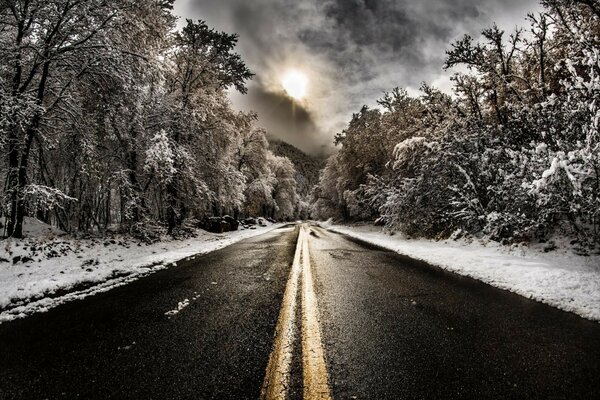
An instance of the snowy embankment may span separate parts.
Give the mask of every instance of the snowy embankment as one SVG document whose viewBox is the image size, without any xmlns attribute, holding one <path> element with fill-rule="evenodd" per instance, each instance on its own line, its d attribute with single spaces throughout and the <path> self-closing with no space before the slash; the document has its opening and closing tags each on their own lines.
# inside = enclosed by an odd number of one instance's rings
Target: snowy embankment
<svg viewBox="0 0 600 400">
<path fill-rule="evenodd" d="M 166 268 L 173 263 L 222 248 L 246 238 L 265 233 L 284 224 L 268 224 L 266 227 L 260 227 L 221 234 L 215 234 L 199 230 L 196 237 L 183 240 L 167 240 L 149 245 L 143 244 L 130 238 L 118 237 L 111 239 L 76 239 L 55 237 L 57 231 L 47 230 L 45 236 L 36 231 L 35 238 L 19 240 L 7 239 L 0 242 L 0 323 L 29 315 L 35 312 L 43 312 L 65 302 L 85 297 L 121 286 L 157 271 Z"/>
<path fill-rule="evenodd" d="M 509 248 L 493 242 L 454 240 L 437 241 L 417 239 L 407 239 L 398 234 L 391 236 L 377 227 L 361 225 L 335 225 L 321 223 L 324 228 L 380 246 L 410 257 L 428 262 L 449 271 L 474 278 L 496 287 L 504 289 L 595 321 L 600 321 L 600 255 L 580 256 L 574 254 L 565 247 L 544 254 L 542 248 L 518 246 Z"/>
</svg>

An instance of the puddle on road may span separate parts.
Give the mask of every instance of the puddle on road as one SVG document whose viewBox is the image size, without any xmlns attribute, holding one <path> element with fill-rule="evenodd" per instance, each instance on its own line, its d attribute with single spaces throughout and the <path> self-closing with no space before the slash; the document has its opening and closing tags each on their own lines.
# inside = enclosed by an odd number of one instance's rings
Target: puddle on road
<svg viewBox="0 0 600 400">
<path fill-rule="evenodd" d="M 352 257 L 352 253 L 348 251 L 344 250 L 339 250 L 335 251 L 328 251 L 328 254 L 332 257 L 336 259 L 349 259 Z"/>
</svg>

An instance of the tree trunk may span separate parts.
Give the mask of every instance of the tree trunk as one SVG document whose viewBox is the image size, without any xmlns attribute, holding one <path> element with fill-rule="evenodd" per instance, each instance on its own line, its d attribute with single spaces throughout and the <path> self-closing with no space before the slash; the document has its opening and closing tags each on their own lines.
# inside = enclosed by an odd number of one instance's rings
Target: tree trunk
<svg viewBox="0 0 600 400">
<path fill-rule="evenodd" d="M 172 233 L 177 226 L 177 216 L 176 207 L 177 191 L 175 183 L 172 182 L 167 185 L 167 217 L 168 233 Z"/>
<path fill-rule="evenodd" d="M 9 184 L 12 183 L 13 191 L 11 197 L 11 211 L 8 223 L 8 237 L 23 238 L 23 221 L 25 214 L 25 206 L 24 191 L 27 184 L 27 171 L 32 143 L 40 124 L 42 115 L 39 110 L 33 118 L 31 123 L 26 131 L 25 138 L 25 145 L 22 151 L 19 164 L 19 155 L 17 150 L 18 138 L 16 130 L 12 130 L 10 149 L 9 160 L 10 175 Z M 48 61 L 44 64 L 37 92 L 37 104 L 41 106 L 44 98 L 46 82 L 49 74 L 50 63 Z M 16 188 L 14 185 L 14 176 L 16 170 L 17 171 Z M 48 58 L 48 53 L 43 56 Z"/>
<path fill-rule="evenodd" d="M 14 127 L 10 134 L 9 141 L 9 164 L 8 185 L 8 189 L 10 192 L 11 208 L 7 223 L 7 237 L 22 237 L 22 229 L 18 231 L 16 225 L 17 215 L 17 202 L 19 197 L 18 188 L 18 174 L 19 168 L 18 145 L 17 146 L 18 138 L 16 132 L 17 127 Z"/>
</svg>

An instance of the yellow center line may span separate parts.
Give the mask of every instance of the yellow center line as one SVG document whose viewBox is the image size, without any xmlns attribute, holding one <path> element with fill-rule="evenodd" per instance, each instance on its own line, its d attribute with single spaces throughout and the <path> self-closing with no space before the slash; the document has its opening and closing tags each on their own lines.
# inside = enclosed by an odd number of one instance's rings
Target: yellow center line
<svg viewBox="0 0 600 400">
<path fill-rule="evenodd" d="M 325 355 L 321 340 L 321 334 L 319 324 L 319 314 L 316 295 L 314 289 L 310 260 L 308 235 L 303 224 L 300 230 L 291 272 L 286 287 L 277 325 L 274 345 L 269 360 L 261 393 L 261 400 L 286 400 L 290 382 L 290 372 L 295 334 L 295 315 L 299 283 L 299 277 L 302 276 L 302 352 L 303 374 L 303 399 L 308 400 L 332 400 L 331 391 L 329 386 Z"/>
<path fill-rule="evenodd" d="M 290 276 L 287 282 L 280 313 L 278 317 L 274 346 L 270 356 L 261 392 L 261 399 L 265 400 L 278 399 L 285 399 L 289 385 L 293 346 L 295 331 L 294 327 L 295 323 L 295 314 L 298 290 L 298 282 L 301 271 L 300 261 L 302 248 L 301 245 L 304 233 L 302 229 L 300 229 L 298 240 L 291 271 Z"/>
<path fill-rule="evenodd" d="M 331 393 L 328 381 L 328 374 L 325 359 L 325 355 L 321 340 L 321 336 L 319 324 L 319 314 L 316 295 L 314 289 L 310 262 L 310 258 L 308 242 L 308 236 L 304 237 L 302 260 L 303 260 L 302 277 L 302 339 L 304 398 L 306 400 L 332 400 Z"/>
</svg>

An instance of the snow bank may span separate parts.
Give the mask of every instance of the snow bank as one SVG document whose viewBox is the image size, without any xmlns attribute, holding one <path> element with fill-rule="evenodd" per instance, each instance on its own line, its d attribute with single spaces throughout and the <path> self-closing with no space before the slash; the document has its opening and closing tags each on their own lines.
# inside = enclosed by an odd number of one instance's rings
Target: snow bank
<svg viewBox="0 0 600 400">
<path fill-rule="evenodd" d="M 530 248 L 522 246 L 509 248 L 490 242 L 441 241 L 407 239 L 399 235 L 390 236 L 377 227 L 369 226 L 346 226 L 323 223 L 323 227 L 332 231 L 347 235 L 441 267 L 449 271 L 477 279 L 496 287 L 504 289 L 595 321 L 600 321 L 600 256 L 596 255 L 587 257 L 576 255 L 566 248 L 543 253 L 540 248 Z"/>
<path fill-rule="evenodd" d="M 146 245 L 127 238 L 78 240 L 74 239 L 40 238 L 32 238 L 21 240 L 8 239 L 0 242 L 0 323 L 22 317 L 35 312 L 43 312 L 60 304 L 110 290 L 167 267 L 175 262 L 222 248 L 246 238 L 262 234 L 279 227 L 284 224 L 268 224 L 268 226 L 220 234 L 198 231 L 198 237 L 182 240 L 172 240 Z"/>
</svg>

